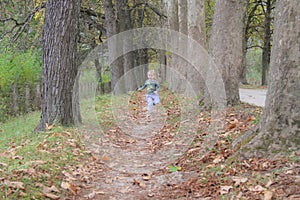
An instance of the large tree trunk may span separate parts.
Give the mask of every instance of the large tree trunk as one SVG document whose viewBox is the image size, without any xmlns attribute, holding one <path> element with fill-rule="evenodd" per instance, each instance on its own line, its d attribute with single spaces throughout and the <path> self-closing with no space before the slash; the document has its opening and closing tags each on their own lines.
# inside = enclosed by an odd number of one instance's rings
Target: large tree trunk
<svg viewBox="0 0 300 200">
<path fill-rule="evenodd" d="M 105 13 L 106 33 L 106 37 L 109 38 L 116 34 L 117 32 L 116 19 L 114 9 L 112 2 L 112 0 L 104 0 L 103 3 L 105 9 Z M 115 60 L 110 60 L 110 64 L 111 82 L 111 87 L 112 91 L 113 91 L 118 81 L 119 81 L 123 74 L 123 60 L 124 59 L 120 58 Z M 110 54 L 116 51 L 117 48 L 121 48 L 116 45 L 108 41 L 108 47 Z"/>
<path fill-rule="evenodd" d="M 245 27 L 244 17 L 246 10 L 247 0 L 239 0 L 231 1 L 217 0 L 216 2 L 213 23 L 211 39 L 210 44 L 210 52 L 216 65 L 221 70 L 225 88 L 226 94 L 227 105 L 232 106 L 239 104 L 240 100 L 239 95 L 239 70 L 242 63 L 243 50 L 242 45 L 243 36 L 244 25 Z"/>
<path fill-rule="evenodd" d="M 272 37 L 271 28 L 271 24 L 272 18 L 271 19 L 272 4 L 272 0 L 267 0 L 266 3 L 265 13 L 264 30 L 263 53 L 262 51 L 262 81 L 261 85 L 267 85 L 267 77 L 269 69 L 270 60 L 271 48 L 271 35 Z"/>
<path fill-rule="evenodd" d="M 188 36 L 192 39 L 199 43 L 205 50 L 206 48 L 206 34 L 205 13 L 205 1 L 203 0 L 188 0 Z M 193 89 L 197 96 L 198 95 L 203 95 L 204 93 L 205 84 L 204 77 L 201 76 L 192 65 L 188 67 L 187 75 L 187 79 L 191 84 Z M 193 47 L 192 46 L 187 49 L 187 51 L 189 55 L 189 51 L 193 51 Z M 190 93 L 189 90 L 188 93 Z"/>
<path fill-rule="evenodd" d="M 175 1 L 167 1 L 167 12 L 166 12 L 168 19 L 168 28 L 175 31 L 179 31 L 179 26 L 178 21 L 179 23 L 178 16 L 178 0 L 173 0 Z M 171 84 L 177 81 L 175 77 L 176 77 L 174 72 L 178 64 L 177 61 L 178 60 L 177 57 L 179 57 L 172 52 L 169 52 L 172 54 L 167 57 L 167 73 L 166 77 L 169 89 L 174 91 L 176 89 L 174 85 Z"/>
<path fill-rule="evenodd" d="M 138 49 L 134 51 L 134 58 L 135 56 L 134 63 L 134 67 L 138 67 L 134 70 L 135 74 L 135 77 L 137 85 L 138 86 L 139 86 L 144 83 L 144 82 L 147 78 L 148 64 L 148 49 Z M 135 28 L 142 28 L 143 26 L 144 21 L 145 17 L 145 6 L 139 6 L 134 15 L 135 16 L 137 16 Z M 134 5 L 138 5 L 143 3 L 143 0 L 135 0 Z"/>
<path fill-rule="evenodd" d="M 253 9 L 247 16 L 247 12 L 244 13 L 244 17 L 245 23 L 243 33 L 243 37 L 242 48 L 243 50 L 242 63 L 240 67 L 239 76 L 239 82 L 246 85 L 248 84 L 246 75 L 247 71 L 247 64 L 246 60 L 247 52 L 247 44 L 249 37 L 248 31 L 249 29 L 250 20 L 251 20 L 256 9 Z M 247 6 L 246 10 L 248 10 L 249 3 Z"/>
<path fill-rule="evenodd" d="M 161 83 L 165 83 L 167 80 L 167 51 L 165 50 L 158 50 L 158 59 L 159 67 L 158 72 L 159 76 L 159 80 Z M 161 8 L 161 12 L 163 13 L 167 13 L 168 7 L 168 3 L 165 1 L 167 0 L 161 0 L 160 2 L 162 10 Z M 160 21 L 159 21 L 161 29 L 162 28 L 168 28 L 168 26 L 167 19 L 163 17 L 160 17 Z"/>
<path fill-rule="evenodd" d="M 130 91 L 134 90 L 138 87 L 137 83 L 133 69 L 134 67 L 134 62 L 135 52 L 130 50 L 134 49 L 132 48 L 133 43 L 133 39 L 132 37 L 128 37 L 123 39 L 123 57 L 124 77 L 125 81 L 126 91 Z M 118 12 L 120 15 L 119 19 L 119 23 L 122 27 L 119 32 L 132 29 L 133 27 L 128 0 L 119 0 Z"/>
<path fill-rule="evenodd" d="M 53 0 L 47 0 L 46 7 L 44 28 L 43 41 L 43 48 L 42 85 L 42 103 L 41 108 L 42 110 L 40 122 L 35 131 L 41 131 L 45 130 L 47 125 L 53 124 L 57 122 L 62 124 L 63 126 L 68 125 L 72 125 L 79 117 L 79 113 L 74 113 L 74 106 L 77 105 L 73 100 L 73 89 L 78 69 L 76 59 L 78 32 L 78 26 L 80 10 L 80 0 L 63 0 L 59 1 Z"/>
<path fill-rule="evenodd" d="M 284 154 L 294 150 L 299 150 L 300 146 L 300 141 L 299 137 L 300 133 L 300 103 L 299 105 L 300 94 L 299 90 L 300 86 L 300 49 L 299 45 L 300 25 L 299 21 L 300 15 L 300 5 L 298 0 L 279 0 L 276 5 L 274 29 L 273 50 L 272 49 L 270 68 L 270 78 L 265 109 L 260 124 L 259 129 L 256 133 L 257 135 L 253 138 L 251 142 L 244 146 L 242 154 L 247 157 L 276 154 Z"/>
<path fill-rule="evenodd" d="M 175 67 L 175 76 L 173 80 L 172 84 L 174 87 L 174 91 L 182 93 L 185 91 L 186 87 L 186 76 L 188 64 L 186 60 L 187 60 L 187 53 L 188 47 L 185 39 L 188 34 L 188 17 L 187 19 L 188 12 L 187 8 L 188 10 L 187 0 L 178 0 L 178 13 L 179 31 L 182 35 L 181 36 L 183 37 L 179 37 L 179 43 L 178 48 L 180 48 L 182 53 L 182 55 L 177 56 L 177 59 Z"/>
</svg>

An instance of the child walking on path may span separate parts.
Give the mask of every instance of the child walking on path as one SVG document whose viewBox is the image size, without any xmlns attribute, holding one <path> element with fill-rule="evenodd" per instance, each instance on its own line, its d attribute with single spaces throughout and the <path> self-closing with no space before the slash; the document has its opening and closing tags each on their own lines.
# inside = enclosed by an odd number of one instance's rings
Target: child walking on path
<svg viewBox="0 0 300 200">
<path fill-rule="evenodd" d="M 154 113 L 153 108 L 156 104 L 160 103 L 160 101 L 158 93 L 160 91 L 160 87 L 159 83 L 155 80 L 155 71 L 153 70 L 151 70 L 147 72 L 148 80 L 146 80 L 144 85 L 137 90 L 140 91 L 146 88 L 147 86 L 146 96 L 147 104 L 150 117 L 154 117 Z"/>
</svg>

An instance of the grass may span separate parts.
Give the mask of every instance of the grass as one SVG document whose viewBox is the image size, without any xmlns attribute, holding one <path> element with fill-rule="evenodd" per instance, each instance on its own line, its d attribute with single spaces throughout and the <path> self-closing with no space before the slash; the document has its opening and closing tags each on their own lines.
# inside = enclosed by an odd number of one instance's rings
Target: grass
<svg viewBox="0 0 300 200">
<path fill-rule="evenodd" d="M 84 148 L 80 142 L 80 135 L 76 129 L 65 129 L 61 127 L 57 127 L 44 133 L 34 133 L 32 131 L 37 124 L 39 119 L 39 113 L 31 113 L 1 124 L 0 151 L 0 199 L 45 199 L 51 192 L 46 192 L 45 188 L 53 187 L 58 188 L 59 192 L 52 192 L 55 196 L 62 197 L 68 192 L 60 187 L 63 180 L 63 176 L 62 171 L 68 171 L 68 166 L 75 165 L 88 154 L 83 151 Z"/>
<path fill-rule="evenodd" d="M 0 123 L 0 135 L 1 133 L 0 142 L 0 150 L 3 149 L 7 148 L 7 145 L 12 142 L 15 142 L 20 143 L 21 139 L 25 136 L 29 138 L 34 137 L 36 136 L 32 132 L 32 131 L 38 123 L 40 113 L 36 112 L 28 114 L 27 114 L 23 116 L 17 117 L 10 120 L 5 123 Z"/>
</svg>

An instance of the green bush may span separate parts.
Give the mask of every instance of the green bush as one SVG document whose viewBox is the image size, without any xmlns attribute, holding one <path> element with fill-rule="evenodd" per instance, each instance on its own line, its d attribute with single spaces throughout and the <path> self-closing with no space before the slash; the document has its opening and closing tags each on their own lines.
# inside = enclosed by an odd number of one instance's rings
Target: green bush
<svg viewBox="0 0 300 200">
<path fill-rule="evenodd" d="M 0 100 L 1 104 L 0 111 L 0 121 L 2 121 L 12 114 L 18 114 L 20 113 L 15 113 L 12 109 L 14 86 L 17 86 L 18 94 L 18 104 L 20 108 L 24 107 L 25 101 L 25 89 L 28 84 L 33 87 L 40 81 L 41 77 L 41 52 L 35 52 L 30 50 L 23 52 L 15 52 L 9 50 L 0 53 Z M 24 109 L 20 109 L 20 112 L 24 112 Z"/>
</svg>

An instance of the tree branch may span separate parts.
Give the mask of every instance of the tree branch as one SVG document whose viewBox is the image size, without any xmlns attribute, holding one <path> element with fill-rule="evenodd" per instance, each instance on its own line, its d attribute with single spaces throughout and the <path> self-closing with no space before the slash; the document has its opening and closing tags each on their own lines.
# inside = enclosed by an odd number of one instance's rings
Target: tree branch
<svg viewBox="0 0 300 200">
<path fill-rule="evenodd" d="M 13 35 L 12 40 L 14 43 L 17 40 L 24 31 L 26 27 L 31 21 L 34 15 L 42 9 L 45 8 L 45 3 L 41 3 L 40 5 L 33 9 L 25 19 L 24 21 L 20 22 L 12 17 L 4 19 L 0 19 L 0 22 L 2 22 L 4 23 L 8 21 L 13 21 L 15 23 L 13 27 L 8 31 L 3 33 L 0 39 L 0 40 L 6 36 L 7 34 L 12 33 L 13 33 L 16 28 L 18 28 L 17 32 Z"/>
</svg>

